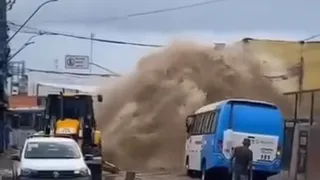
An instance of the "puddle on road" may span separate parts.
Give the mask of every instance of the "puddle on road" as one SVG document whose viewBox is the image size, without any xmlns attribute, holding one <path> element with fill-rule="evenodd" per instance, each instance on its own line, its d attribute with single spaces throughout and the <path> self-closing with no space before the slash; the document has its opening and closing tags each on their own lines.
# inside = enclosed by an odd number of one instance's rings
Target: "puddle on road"
<svg viewBox="0 0 320 180">
<path fill-rule="evenodd" d="M 3 177 L 12 177 L 12 170 L 10 169 L 0 169 L 0 176 Z"/>
</svg>

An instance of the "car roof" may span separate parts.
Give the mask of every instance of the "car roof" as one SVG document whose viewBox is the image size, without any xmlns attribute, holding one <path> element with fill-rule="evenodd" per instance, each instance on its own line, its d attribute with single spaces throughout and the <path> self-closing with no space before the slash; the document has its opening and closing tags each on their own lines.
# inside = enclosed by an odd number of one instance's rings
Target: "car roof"
<svg viewBox="0 0 320 180">
<path fill-rule="evenodd" d="M 27 138 L 27 142 L 72 142 L 76 143 L 72 138 L 56 137 L 32 137 L 28 139 Z"/>
</svg>

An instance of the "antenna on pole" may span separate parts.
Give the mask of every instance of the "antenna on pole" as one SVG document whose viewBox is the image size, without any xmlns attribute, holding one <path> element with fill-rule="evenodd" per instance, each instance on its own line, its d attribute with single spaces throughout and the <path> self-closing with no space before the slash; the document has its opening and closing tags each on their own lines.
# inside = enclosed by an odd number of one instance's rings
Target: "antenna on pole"
<svg viewBox="0 0 320 180">
<path fill-rule="evenodd" d="M 93 39 L 95 35 L 93 34 L 95 33 L 91 33 L 90 36 L 91 39 L 90 44 L 90 63 L 89 68 L 90 74 L 92 72 L 92 68 L 91 64 L 93 63 L 93 42 L 94 44 Z"/>
<path fill-rule="evenodd" d="M 55 59 L 54 62 L 54 68 L 57 72 L 59 66 L 58 63 L 58 59 Z"/>
</svg>

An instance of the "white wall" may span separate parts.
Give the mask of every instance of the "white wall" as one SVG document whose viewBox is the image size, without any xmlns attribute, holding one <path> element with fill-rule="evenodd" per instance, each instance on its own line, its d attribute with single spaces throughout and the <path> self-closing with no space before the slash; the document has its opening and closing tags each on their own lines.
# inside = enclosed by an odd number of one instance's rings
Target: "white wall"
<svg viewBox="0 0 320 180">
<path fill-rule="evenodd" d="M 46 83 L 64 84 L 73 85 L 94 86 L 99 86 L 99 84 L 104 84 L 109 81 L 113 79 L 114 78 L 98 77 L 82 77 L 78 76 L 68 75 L 50 74 L 33 72 L 29 72 L 28 75 L 28 95 L 36 95 L 36 89 L 37 83 L 41 82 Z M 49 93 L 60 93 L 58 92 L 62 90 L 59 88 L 45 87 L 43 86 L 39 88 L 39 95 L 45 95 Z M 66 92 L 76 92 L 71 90 L 70 90 L 66 90 Z"/>
</svg>

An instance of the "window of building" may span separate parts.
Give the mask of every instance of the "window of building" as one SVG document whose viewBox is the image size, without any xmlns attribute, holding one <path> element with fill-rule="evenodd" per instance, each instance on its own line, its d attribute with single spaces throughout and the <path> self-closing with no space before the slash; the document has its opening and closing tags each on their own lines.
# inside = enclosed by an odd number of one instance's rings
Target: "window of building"
<svg viewBox="0 0 320 180">
<path fill-rule="evenodd" d="M 20 115 L 19 122 L 20 128 L 34 127 L 33 126 L 33 114 L 31 113 L 21 113 Z"/>
</svg>

